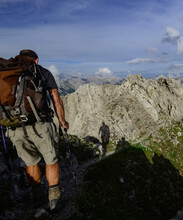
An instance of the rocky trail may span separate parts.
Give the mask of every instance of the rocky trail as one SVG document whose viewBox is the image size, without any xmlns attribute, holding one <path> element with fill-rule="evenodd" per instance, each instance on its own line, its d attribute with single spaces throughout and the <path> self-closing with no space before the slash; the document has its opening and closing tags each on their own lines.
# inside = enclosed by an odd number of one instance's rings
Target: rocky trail
<svg viewBox="0 0 183 220">
<path fill-rule="evenodd" d="M 36 208 L 34 208 L 31 202 L 32 192 L 31 194 L 31 189 L 28 184 L 28 182 L 25 171 L 25 167 L 22 161 L 18 157 L 14 158 L 11 158 L 7 161 L 3 154 L 0 151 L 0 162 L 1 166 L 0 170 L 1 180 L 4 180 L 4 185 L 2 181 L 1 183 L 3 186 L 7 185 L 7 189 L 0 187 L 0 192 L 1 196 L 8 198 L 9 202 L 9 206 L 6 206 L 0 213 L 0 219 L 4 220 L 15 219 L 23 220 L 38 219 L 67 219 L 72 216 L 72 214 L 78 213 L 77 207 L 75 201 L 81 190 L 81 185 L 83 177 L 87 170 L 90 165 L 97 162 L 100 159 L 92 159 L 85 162 L 79 164 L 75 156 L 72 154 L 70 160 L 60 157 L 60 184 L 62 195 L 62 201 L 63 205 L 60 210 L 54 213 L 49 213 L 46 209 L 47 205 L 44 204 Z M 41 183 L 45 185 L 45 190 L 47 190 L 47 183 L 44 175 Z M 42 165 L 42 169 L 44 170 L 44 163 L 39 164 Z"/>
</svg>

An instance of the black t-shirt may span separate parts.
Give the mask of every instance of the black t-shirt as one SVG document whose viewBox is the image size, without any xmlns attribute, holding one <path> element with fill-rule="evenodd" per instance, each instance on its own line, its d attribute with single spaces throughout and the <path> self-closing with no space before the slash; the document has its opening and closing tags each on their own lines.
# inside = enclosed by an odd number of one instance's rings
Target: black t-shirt
<svg viewBox="0 0 183 220">
<path fill-rule="evenodd" d="M 39 70 L 37 74 L 38 79 L 45 83 L 45 86 L 47 90 L 54 89 L 58 89 L 58 87 L 56 83 L 55 79 L 51 72 L 47 69 L 43 68 L 42 66 L 38 65 L 38 67 L 41 72 L 41 73 L 40 75 Z M 41 79 L 44 77 L 45 80 Z M 42 77 L 41 75 L 42 73 Z"/>
</svg>

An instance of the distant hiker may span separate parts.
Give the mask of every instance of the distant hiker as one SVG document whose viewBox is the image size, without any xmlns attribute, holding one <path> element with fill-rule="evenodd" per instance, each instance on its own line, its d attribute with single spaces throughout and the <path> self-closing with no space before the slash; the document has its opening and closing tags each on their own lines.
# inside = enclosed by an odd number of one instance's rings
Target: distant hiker
<svg viewBox="0 0 183 220">
<path fill-rule="evenodd" d="M 38 112 L 33 103 L 31 99 L 27 98 L 30 105 L 28 106 L 31 108 L 36 120 L 32 123 L 28 121 L 26 123 L 26 117 L 20 117 L 21 125 L 23 124 L 23 126 L 16 127 L 11 127 L 9 130 L 9 136 L 17 151 L 18 156 L 24 161 L 27 167 L 26 169 L 29 181 L 33 189 L 37 188 L 39 192 L 39 188 L 41 181 L 41 171 L 38 163 L 40 162 L 41 158 L 43 158 L 45 162 L 46 166 L 46 177 L 49 187 L 49 206 L 52 211 L 57 206 L 60 201 L 61 195 L 59 185 L 59 167 L 58 160 L 56 154 L 55 147 L 57 143 L 56 141 L 58 138 L 56 128 L 50 113 L 50 109 L 47 105 L 48 105 L 49 99 L 43 100 L 43 108 Z M 35 69 L 34 73 L 36 74 L 31 79 L 32 87 L 38 87 L 37 91 L 42 91 L 42 93 L 49 93 L 55 110 L 59 120 L 61 126 L 65 129 L 69 129 L 69 123 L 65 119 L 63 102 L 59 95 L 57 85 L 55 80 L 51 72 L 38 64 L 38 55 L 34 51 L 30 50 L 21 50 L 18 57 L 20 56 L 24 58 L 32 58 L 35 63 L 34 67 Z M 32 99 L 39 95 L 39 92 L 32 94 Z M 47 94 L 43 94 L 43 98 L 47 96 Z M 26 90 L 31 94 L 30 89 Z M 46 112 L 48 108 L 49 112 Z"/>
<path fill-rule="evenodd" d="M 107 126 L 103 120 L 102 125 L 99 129 L 99 135 L 101 135 L 102 144 L 103 150 L 104 151 L 103 154 L 104 156 L 106 153 L 106 147 L 109 142 L 110 134 L 110 130 L 108 126 L 108 124 Z"/>
</svg>

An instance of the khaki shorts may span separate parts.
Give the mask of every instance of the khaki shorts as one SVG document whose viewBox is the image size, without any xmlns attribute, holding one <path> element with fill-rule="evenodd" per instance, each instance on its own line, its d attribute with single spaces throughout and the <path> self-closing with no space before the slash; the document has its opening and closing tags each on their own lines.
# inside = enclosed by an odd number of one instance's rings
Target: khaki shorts
<svg viewBox="0 0 183 220">
<path fill-rule="evenodd" d="M 54 164 L 58 161 L 57 158 L 55 149 L 58 145 L 58 135 L 56 131 L 56 127 L 54 123 L 52 122 L 38 122 L 32 125 L 26 125 L 26 129 L 29 136 L 27 140 L 24 136 L 24 133 L 22 127 L 19 127 L 14 130 L 10 129 L 8 134 L 17 151 L 18 156 L 24 161 L 27 166 L 34 165 L 38 163 L 41 159 L 43 157 L 45 161 L 45 163 L 50 165 Z"/>
</svg>

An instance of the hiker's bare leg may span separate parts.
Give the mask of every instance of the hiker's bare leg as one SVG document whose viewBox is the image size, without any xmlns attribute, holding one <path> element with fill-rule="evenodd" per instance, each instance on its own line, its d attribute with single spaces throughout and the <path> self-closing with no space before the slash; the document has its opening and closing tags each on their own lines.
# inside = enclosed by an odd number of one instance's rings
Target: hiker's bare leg
<svg viewBox="0 0 183 220">
<path fill-rule="evenodd" d="M 58 162 L 52 165 L 50 165 L 46 164 L 46 176 L 48 183 L 49 186 L 51 186 L 59 184 L 59 166 Z"/>
<path fill-rule="evenodd" d="M 41 181 L 41 173 L 40 168 L 38 164 L 34 164 L 36 165 L 27 166 L 27 169 L 26 169 L 30 185 L 33 186 L 34 186 L 40 183 Z"/>
</svg>

